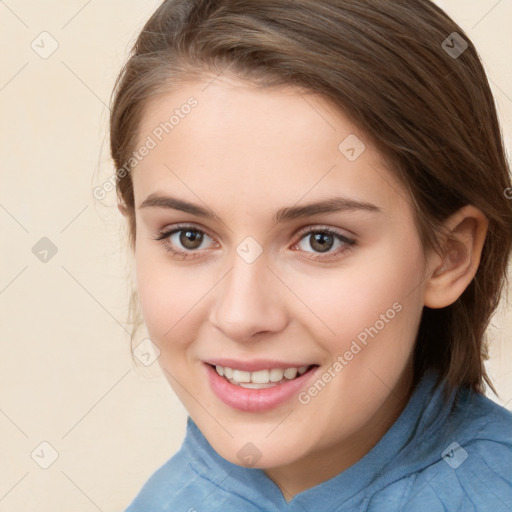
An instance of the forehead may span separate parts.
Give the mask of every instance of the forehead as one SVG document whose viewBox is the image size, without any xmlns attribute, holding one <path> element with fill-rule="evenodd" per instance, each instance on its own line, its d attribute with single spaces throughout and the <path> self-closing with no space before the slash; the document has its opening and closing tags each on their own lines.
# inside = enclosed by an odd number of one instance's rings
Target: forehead
<svg viewBox="0 0 512 512">
<path fill-rule="evenodd" d="M 172 191 L 192 200 L 200 194 L 214 199 L 214 203 L 241 207 L 245 205 L 264 204 L 279 206 L 299 202 L 301 198 L 312 200 L 335 194 L 342 194 L 361 201 L 378 202 L 383 209 L 394 208 L 408 199 L 406 192 L 385 166 L 383 159 L 370 140 L 338 110 L 317 95 L 306 94 L 292 87 L 265 89 L 231 78 L 190 81 L 155 99 L 149 104 L 141 123 L 136 150 L 145 145 L 152 146 L 132 172 L 137 205 L 148 195 L 156 191 Z"/>
</svg>

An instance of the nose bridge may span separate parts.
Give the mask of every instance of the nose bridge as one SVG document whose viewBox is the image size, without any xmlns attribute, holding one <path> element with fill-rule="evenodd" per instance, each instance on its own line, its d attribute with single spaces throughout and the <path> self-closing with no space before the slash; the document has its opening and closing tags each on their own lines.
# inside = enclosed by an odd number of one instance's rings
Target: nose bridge
<svg viewBox="0 0 512 512">
<path fill-rule="evenodd" d="M 286 320 L 285 308 L 280 298 L 282 294 L 277 289 L 280 283 L 267 267 L 269 263 L 262 253 L 255 257 L 255 247 L 251 245 L 251 241 L 241 243 L 234 254 L 231 263 L 231 269 L 217 289 L 210 319 L 215 326 L 224 332 L 227 337 L 239 341 L 247 339 L 253 335 L 262 332 L 279 330 L 283 327 Z"/>
</svg>

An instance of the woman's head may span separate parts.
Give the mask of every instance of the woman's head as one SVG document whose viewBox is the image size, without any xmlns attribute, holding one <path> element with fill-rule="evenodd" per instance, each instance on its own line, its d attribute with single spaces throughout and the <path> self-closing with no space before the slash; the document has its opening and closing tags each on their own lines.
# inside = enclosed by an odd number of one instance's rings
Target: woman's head
<svg viewBox="0 0 512 512">
<path fill-rule="evenodd" d="M 430 1 L 332 0 L 267 0 L 165 1 L 146 24 L 117 83 L 111 115 L 111 150 L 118 172 L 118 198 L 130 225 L 130 242 L 136 256 L 139 296 L 149 333 L 162 352 L 161 363 L 179 396 L 214 440 L 224 435 L 206 414 L 200 400 L 216 400 L 204 382 L 204 361 L 225 358 L 245 361 L 263 358 L 317 365 L 333 379 L 318 396 L 302 395 L 303 403 L 283 406 L 308 428 L 308 420 L 321 425 L 297 451 L 304 454 L 327 433 L 325 448 L 336 434 L 348 438 L 378 409 L 385 419 L 386 403 L 403 403 L 404 395 L 394 399 L 390 390 L 405 389 L 412 369 L 415 380 L 432 367 L 453 386 L 461 384 L 481 390 L 483 379 L 484 331 L 499 299 L 511 246 L 512 205 L 503 192 L 511 185 L 492 96 L 475 49 L 461 29 Z M 235 433 L 247 432 L 269 451 L 261 427 L 275 425 L 272 409 L 257 416 L 214 403 Z M 317 210 L 278 223 L 274 213 L 337 196 L 353 201 L 338 214 L 325 214 Z M 164 242 L 203 251 L 198 259 L 175 260 L 155 238 L 164 228 L 181 222 L 190 232 L 185 236 L 169 235 Z M 154 199 L 157 192 L 201 207 L 211 217 L 161 207 L 165 201 Z M 291 461 L 280 455 L 279 443 L 294 445 L 295 436 L 277 436 L 265 464 L 276 465 Z M 346 238 L 322 235 L 298 238 L 303 225 L 330 228 Z M 326 241 L 331 254 L 341 248 L 338 258 L 311 261 L 311 248 L 321 253 Z M 230 449 L 218 440 L 219 451 L 233 459 Z M 354 400 L 364 394 L 364 404 L 354 411 Z"/>
</svg>

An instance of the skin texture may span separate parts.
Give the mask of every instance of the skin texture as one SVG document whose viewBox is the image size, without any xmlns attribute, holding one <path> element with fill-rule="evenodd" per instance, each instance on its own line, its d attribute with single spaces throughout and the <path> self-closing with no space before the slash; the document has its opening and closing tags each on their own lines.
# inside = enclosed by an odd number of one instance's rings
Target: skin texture
<svg viewBox="0 0 512 512">
<path fill-rule="evenodd" d="M 292 88 L 261 90 L 232 76 L 187 83 L 150 103 L 139 129 L 139 147 L 170 114 L 193 96 L 198 103 L 144 158 L 132 172 L 136 210 L 136 274 L 140 304 L 149 335 L 161 353 L 158 360 L 169 383 L 214 449 L 231 463 L 243 465 L 236 453 L 250 441 L 261 456 L 255 463 L 278 485 L 285 499 L 329 479 L 358 461 L 375 445 L 401 413 L 412 391 L 411 356 L 423 306 L 444 307 L 458 298 L 476 272 L 487 223 L 479 211 L 468 205 L 446 222 L 453 237 L 444 256 L 423 252 L 406 190 L 394 180 L 369 138 L 318 96 L 301 94 Z M 318 376 L 329 369 L 364 329 L 373 326 L 395 303 L 395 313 L 327 385 L 304 405 L 294 398 L 274 409 L 258 413 L 233 410 L 214 395 L 205 376 L 204 362 L 219 356 L 246 361 L 265 358 L 319 365 Z M 277 223 L 272 218 L 280 208 L 302 205 L 338 195 L 376 205 L 381 211 L 353 210 L 319 214 Z M 168 208 L 138 206 L 155 191 L 213 210 L 220 220 L 214 220 Z M 180 244 L 180 232 L 162 241 L 155 240 L 161 231 L 182 222 L 206 233 L 198 250 Z M 307 228 L 330 228 L 356 241 L 351 247 L 334 239 L 323 253 L 310 235 L 300 235 Z M 351 162 L 337 146 L 352 133 L 367 146 L 357 159 Z M 248 235 L 255 239 L 263 251 L 253 263 L 247 263 L 235 250 Z M 173 256 L 168 248 L 189 252 L 189 260 Z"/>
</svg>

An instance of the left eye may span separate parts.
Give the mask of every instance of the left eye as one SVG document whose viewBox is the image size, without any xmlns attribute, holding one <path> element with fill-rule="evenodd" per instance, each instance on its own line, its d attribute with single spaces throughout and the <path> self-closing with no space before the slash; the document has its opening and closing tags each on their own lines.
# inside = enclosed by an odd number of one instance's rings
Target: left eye
<svg viewBox="0 0 512 512">
<path fill-rule="evenodd" d="M 326 228 L 322 229 L 310 230 L 303 234 L 300 242 L 296 245 L 306 252 L 325 253 L 330 251 L 337 242 L 342 248 L 344 247 L 348 249 L 350 246 L 354 245 L 355 241 L 335 231 Z M 306 244 L 314 250 L 310 251 L 301 244 Z"/>
</svg>

